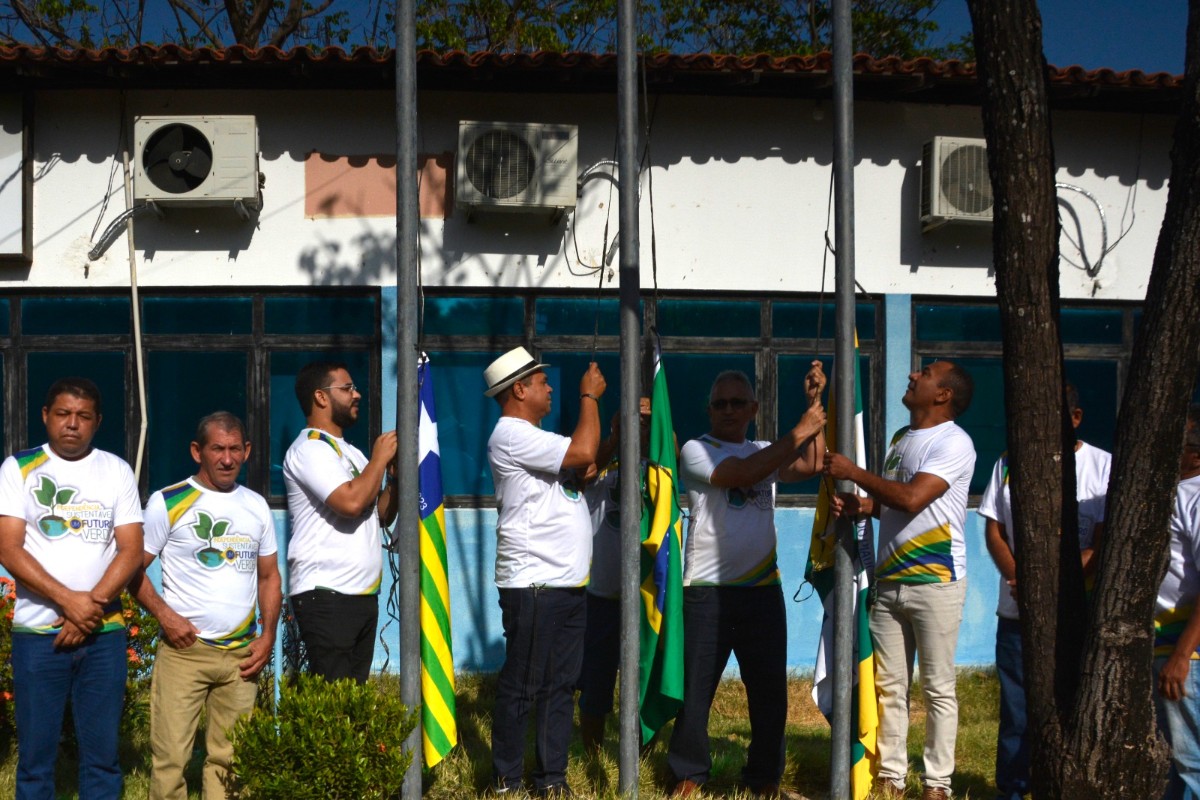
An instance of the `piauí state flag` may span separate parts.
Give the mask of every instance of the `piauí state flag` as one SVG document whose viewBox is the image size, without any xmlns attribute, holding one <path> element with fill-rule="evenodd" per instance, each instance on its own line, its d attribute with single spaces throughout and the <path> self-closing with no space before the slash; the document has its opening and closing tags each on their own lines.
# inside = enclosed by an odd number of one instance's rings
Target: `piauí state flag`
<svg viewBox="0 0 1200 800">
<path fill-rule="evenodd" d="M 660 352 L 656 346 L 646 473 L 642 488 L 641 538 L 641 584 L 640 595 L 643 611 L 640 640 L 640 717 L 643 743 L 648 742 L 666 723 L 674 718 L 683 704 L 684 683 L 682 534 L 676 449 L 666 379 Z"/>
<path fill-rule="evenodd" d="M 879 719 L 875 688 L 873 647 L 869 630 L 867 600 L 874 569 L 874 534 L 870 519 L 859 520 L 856 529 L 857 546 L 854 561 L 856 586 L 854 596 L 855 691 L 852 696 L 851 717 L 855 724 L 851 747 L 851 792 L 854 800 L 862 800 L 867 797 L 878 768 L 877 738 Z M 813 700 L 828 719 L 833 711 L 833 686 L 830 676 L 833 666 L 833 648 L 835 523 L 830 514 L 830 480 L 823 480 L 820 486 L 809 557 L 805 577 L 814 587 L 824 606 L 824 616 L 814 672 Z M 855 359 L 859 379 L 855 383 L 855 460 L 860 467 L 866 467 L 861 386 L 861 361 L 855 336 Z M 836 450 L 836 405 L 832 389 L 829 398 L 826 432 L 827 447 L 832 451 Z"/>
<path fill-rule="evenodd" d="M 441 761 L 457 743 L 454 664 L 453 664 L 443 496 L 441 479 L 433 378 L 428 358 L 422 353 L 418 368 L 420 410 L 418 443 L 419 455 L 420 580 L 421 674 L 423 754 L 425 767 L 431 768 Z"/>
</svg>

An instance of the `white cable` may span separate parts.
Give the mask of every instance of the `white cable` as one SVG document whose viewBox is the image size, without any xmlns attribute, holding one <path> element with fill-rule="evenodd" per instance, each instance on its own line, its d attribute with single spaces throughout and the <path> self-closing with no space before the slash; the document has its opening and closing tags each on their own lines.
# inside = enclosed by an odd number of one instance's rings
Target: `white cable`
<svg viewBox="0 0 1200 800">
<path fill-rule="evenodd" d="M 1083 188 L 1075 185 L 1064 183 L 1055 183 L 1055 188 L 1073 191 L 1082 195 L 1092 202 L 1095 207 L 1100 218 L 1102 239 L 1100 256 L 1094 265 L 1089 264 L 1086 248 L 1083 240 L 1081 224 L 1076 219 L 1076 226 L 1080 233 L 1080 238 L 1077 242 L 1067 233 L 1068 239 L 1077 247 L 1083 260 L 1083 265 L 1074 264 L 1070 259 L 1064 259 L 1078 268 L 1083 269 L 1090 278 L 1096 278 L 1100 272 L 1104 259 L 1109 252 L 1106 216 L 1102 205 L 1094 194 Z"/>
<path fill-rule="evenodd" d="M 140 314 L 140 304 L 138 286 L 136 250 L 134 241 L 133 218 L 138 209 L 133 206 L 133 199 L 129 149 L 127 142 L 122 150 L 125 184 L 125 195 L 127 210 L 124 214 L 127 232 L 132 310 L 133 336 L 139 405 L 140 425 L 136 455 L 133 466 L 136 482 L 140 483 L 140 471 L 142 466 L 148 427 L 147 402 L 145 380 L 145 371 Z"/>
</svg>

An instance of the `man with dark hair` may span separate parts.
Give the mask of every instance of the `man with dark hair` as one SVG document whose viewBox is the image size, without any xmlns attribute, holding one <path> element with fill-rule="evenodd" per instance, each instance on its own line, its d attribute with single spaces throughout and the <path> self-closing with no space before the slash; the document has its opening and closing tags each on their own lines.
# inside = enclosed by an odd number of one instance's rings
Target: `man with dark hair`
<svg viewBox="0 0 1200 800">
<path fill-rule="evenodd" d="M 976 456 L 970 436 L 954 422 L 968 408 L 973 385 L 968 374 L 950 361 L 937 361 L 910 375 L 903 401 L 910 412 L 910 424 L 893 437 L 882 476 L 873 475 L 840 454 L 828 454 L 824 471 L 832 478 L 852 481 L 868 493 L 865 498 L 854 493 L 840 494 L 833 503 L 835 513 L 871 514 L 880 518 L 876 574 L 878 595 L 869 620 L 876 661 L 876 684 L 880 700 L 879 769 L 875 793 L 882 798 L 902 798 L 907 772 L 907 746 L 909 695 L 914 657 L 920 651 L 920 678 L 927 711 L 923 800 L 948 800 L 953 771 L 957 723 L 955 653 L 965 594 L 966 572 L 964 529 L 967 499 Z"/>
<path fill-rule="evenodd" d="M 1200 655 L 1200 614 L 1195 611 L 1200 595 L 1200 405 L 1192 404 L 1188 410 L 1184 441 L 1179 463 L 1180 475 L 1170 527 L 1169 563 L 1157 595 L 1155 617 L 1154 673 L 1157 686 L 1155 697 L 1157 723 L 1172 750 L 1172 764 L 1163 800 L 1181 800 L 1200 796 L 1200 668 L 1192 669 Z"/>
<path fill-rule="evenodd" d="M 70 697 L 79 747 L 79 794 L 88 798 L 118 799 L 123 781 L 118 760 L 118 736 L 127 673 L 126 636 L 119 594 L 141 562 L 143 535 L 141 505 L 133 472 L 121 458 L 91 447 L 100 423 L 100 391 L 89 379 L 71 378 L 54 383 L 41 414 L 49 441 L 42 446 L 14 453 L 0 465 L 0 562 L 16 580 L 18 596 L 12 625 L 12 657 L 18 749 L 16 796 L 20 800 L 54 797 L 55 763 L 66 704 Z"/>
<path fill-rule="evenodd" d="M 775 442 L 747 440 L 748 427 L 757 418 L 758 404 L 750 379 L 741 371 L 720 372 L 711 387 L 708 408 L 710 432 L 684 444 L 679 461 L 680 473 L 687 487 L 691 510 L 684 549 L 684 699 L 669 746 L 668 765 L 676 782 L 671 796 L 686 798 L 707 782 L 712 765 L 708 728 L 712 701 L 731 653 L 736 656 L 747 696 L 752 737 L 741 781 L 753 795 L 777 796 L 785 764 L 784 732 L 787 714 L 786 615 L 777 556 L 777 539 L 774 518 L 776 483 L 806 479 L 820 470 L 824 447 L 825 413 L 820 400 L 826 381 L 819 361 L 814 361 L 803 383 L 809 405 L 801 419 Z"/>
<path fill-rule="evenodd" d="M 986 545 L 1001 576 L 997 609 L 996 664 L 1000 685 L 1000 707 L 996 763 L 997 800 L 1020 800 L 1029 790 L 1029 753 L 1026 732 L 1026 708 L 1023 684 L 1023 657 L 1015 589 L 1016 584 L 1015 537 L 1012 521 L 1008 455 L 1004 452 L 997 461 L 977 512 L 985 518 Z M 1102 529 L 1111 461 L 1110 453 L 1077 439 L 1075 446 L 1075 465 L 1081 559 L 1086 574 L 1090 574 L 1094 549 Z M 1072 384 L 1065 386 L 1065 398 L 1074 428 L 1078 428 L 1083 418 L 1078 392 Z"/>
<path fill-rule="evenodd" d="M 499 357 L 485 370 L 486 396 L 496 398 L 502 413 L 488 441 L 488 456 L 494 480 L 498 516 L 495 579 L 498 589 L 505 639 L 505 660 L 498 677 L 492 730 L 493 790 L 502 794 L 522 787 L 527 718 L 536 702 L 536 768 L 532 777 L 535 791 L 543 795 L 570 795 L 566 780 L 567 752 L 571 734 L 574 688 L 580 672 L 586 616 L 585 592 L 592 550 L 592 531 L 589 514 L 575 471 L 593 466 L 600 442 L 599 399 L 607 384 L 594 361 L 580 381 L 580 418 L 570 438 L 541 430 L 541 420 L 551 412 L 552 392 L 542 364 L 520 346 Z"/>
<path fill-rule="evenodd" d="M 154 662 L 151 695 L 151 800 L 186 800 L 188 794 L 183 772 L 191 756 L 201 710 L 206 712 L 206 757 L 203 775 L 204 800 L 224 800 L 233 748 L 228 735 L 237 720 L 254 709 L 258 675 L 270 660 L 281 604 L 274 524 L 266 499 L 236 482 L 251 449 L 242 421 L 231 413 L 220 411 L 202 418 L 189 449 L 199 468 L 195 476 L 154 493 L 147 503 L 144 564 L 129 585 L 134 597 L 160 622 L 160 639 Z M 157 592 L 144 572 L 161 555 L 163 595 Z M 260 634 L 254 609 L 261 608 L 263 626 Z"/>
<path fill-rule="evenodd" d="M 343 438 L 344 431 L 357 422 L 361 397 L 346 367 L 338 362 L 314 362 L 301 369 L 296 378 L 296 396 L 308 422 L 285 454 L 283 469 L 293 533 L 288 547 L 289 599 L 306 650 L 310 671 L 331 680 L 350 677 L 361 683 L 369 677 L 378 615 L 378 594 L 382 577 L 382 546 L 380 526 L 392 523 L 398 508 L 396 483 L 383 481 L 394 464 L 398 441 L 394 431 L 383 433 L 374 443 L 370 459 Z"/>
</svg>

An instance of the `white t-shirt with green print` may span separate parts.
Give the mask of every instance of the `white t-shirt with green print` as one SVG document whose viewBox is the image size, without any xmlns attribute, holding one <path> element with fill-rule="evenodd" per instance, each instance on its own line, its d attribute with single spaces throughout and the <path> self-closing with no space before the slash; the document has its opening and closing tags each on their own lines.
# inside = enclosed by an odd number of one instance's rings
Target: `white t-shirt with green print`
<svg viewBox="0 0 1200 800">
<path fill-rule="evenodd" d="M 260 495 L 240 485 L 226 493 L 207 489 L 191 478 L 153 493 L 145 510 L 145 551 L 160 558 L 164 601 L 171 609 L 197 626 L 202 642 L 221 649 L 236 649 L 249 644 L 257 634 L 256 613 L 259 557 L 274 555 L 277 550 L 274 526 L 268 504 Z"/>
<path fill-rule="evenodd" d="M 55 579 L 74 591 L 90 591 L 102 577 L 117 554 L 113 530 L 123 525 L 141 523 L 143 516 L 134 476 L 124 459 L 97 449 L 80 459 L 72 461 L 61 459 L 46 445 L 12 454 L 0 466 L 0 515 L 21 518 L 26 522 L 25 550 Z M 13 629 L 18 632 L 56 634 L 60 628 L 53 624 L 63 615 L 57 605 L 18 583 Z M 124 626 L 119 599 L 107 608 L 98 631 L 118 630 Z"/>
</svg>

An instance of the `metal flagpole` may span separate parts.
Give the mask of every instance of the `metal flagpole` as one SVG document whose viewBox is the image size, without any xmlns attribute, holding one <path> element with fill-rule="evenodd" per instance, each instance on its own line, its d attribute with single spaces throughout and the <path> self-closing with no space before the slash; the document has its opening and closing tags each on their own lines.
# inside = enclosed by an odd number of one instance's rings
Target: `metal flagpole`
<svg viewBox="0 0 1200 800">
<path fill-rule="evenodd" d="M 397 301 L 397 473 L 399 505 L 394 542 L 398 544 L 399 562 L 399 593 L 400 627 L 401 699 L 410 710 L 421 705 L 420 625 L 419 572 L 420 567 L 419 520 L 415 507 L 418 496 L 418 393 L 417 388 L 418 264 L 417 105 L 416 82 L 415 0 L 398 0 L 396 11 L 396 38 L 395 61 L 397 181 L 396 291 Z M 420 717 L 404 746 L 413 758 L 402 784 L 402 800 L 417 800 L 421 796 L 422 754 Z"/>
<path fill-rule="evenodd" d="M 839 452 L 853 460 L 855 456 L 855 383 L 857 370 L 854 349 L 855 291 L 853 166 L 854 162 L 853 119 L 852 27 L 849 0 L 833 0 L 833 71 L 834 125 L 836 330 L 835 335 L 835 392 L 837 407 L 837 445 Z M 851 718 L 851 702 L 853 687 L 853 616 L 854 572 L 851 554 L 854 550 L 855 527 L 850 517 L 838 518 L 835 529 L 839 546 L 835 547 L 834 659 L 832 680 L 834 692 L 831 765 L 831 797 L 837 800 L 850 799 L 851 736 L 855 726 Z M 838 480 L 837 491 L 853 492 L 853 483 Z"/>
<path fill-rule="evenodd" d="M 637 97 L 636 5 L 634 0 L 620 0 L 618 11 L 618 151 L 619 205 L 620 387 L 621 439 L 619 444 L 621 545 L 621 664 L 619 731 L 619 791 L 623 797 L 637 798 L 638 789 L 640 738 L 639 708 L 640 580 L 640 446 L 639 441 L 640 347 L 639 289 L 640 283 L 637 130 Z"/>
</svg>

